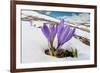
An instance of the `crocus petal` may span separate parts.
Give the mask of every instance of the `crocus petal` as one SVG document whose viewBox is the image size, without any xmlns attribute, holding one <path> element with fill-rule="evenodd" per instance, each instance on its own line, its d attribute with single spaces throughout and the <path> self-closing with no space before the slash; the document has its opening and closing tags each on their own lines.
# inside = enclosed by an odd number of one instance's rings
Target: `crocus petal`
<svg viewBox="0 0 100 73">
<path fill-rule="evenodd" d="M 55 37 L 57 31 L 56 30 L 56 26 L 54 25 L 49 25 L 51 36 L 51 40 L 53 41 Z"/>
<path fill-rule="evenodd" d="M 48 40 L 49 41 L 51 41 L 51 36 L 50 31 L 47 25 L 46 24 L 45 22 L 42 28 L 42 31 L 45 36 Z"/>
<path fill-rule="evenodd" d="M 57 29 L 58 35 L 58 37 L 63 30 L 64 28 L 64 20 L 60 20 L 62 21 L 57 25 Z"/>
<path fill-rule="evenodd" d="M 49 27 L 51 31 L 52 32 L 53 32 L 55 28 L 53 24 L 51 25 L 50 23 Z"/>
<path fill-rule="evenodd" d="M 64 27 L 64 20 L 60 20 L 62 21 L 57 25 L 57 34 L 58 40 L 58 44 L 60 44 L 60 37 L 63 31 Z"/>
<path fill-rule="evenodd" d="M 74 27 L 70 27 L 69 32 L 66 34 L 68 35 L 64 35 L 67 37 L 64 38 L 63 43 L 63 44 L 71 39 L 74 34 L 75 30 L 75 28 Z"/>
<path fill-rule="evenodd" d="M 64 19 L 61 19 L 60 23 L 58 24 L 63 25 L 64 25 Z"/>
<path fill-rule="evenodd" d="M 63 31 L 61 36 L 60 39 L 61 44 L 65 41 L 70 30 L 70 28 L 67 24 Z"/>
<path fill-rule="evenodd" d="M 54 28 L 53 32 L 54 38 L 57 32 L 57 26 L 55 24 L 54 27 Z"/>
</svg>

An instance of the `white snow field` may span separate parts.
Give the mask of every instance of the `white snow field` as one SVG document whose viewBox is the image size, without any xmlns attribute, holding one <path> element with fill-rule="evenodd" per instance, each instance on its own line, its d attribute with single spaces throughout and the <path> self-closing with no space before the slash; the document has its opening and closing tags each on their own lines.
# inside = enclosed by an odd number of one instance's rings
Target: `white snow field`
<svg viewBox="0 0 100 73">
<path fill-rule="evenodd" d="M 27 63 L 42 62 L 51 62 L 64 61 L 79 60 L 89 60 L 90 58 L 90 46 L 87 45 L 83 43 L 79 40 L 73 37 L 70 41 L 66 42 L 62 47 L 62 48 L 67 49 L 71 50 L 69 49 L 72 48 L 70 47 L 75 48 L 78 50 L 78 58 L 73 58 L 69 57 L 63 58 L 58 58 L 47 55 L 44 52 L 44 50 L 48 48 L 48 42 L 44 35 L 43 34 L 41 30 L 42 29 L 36 28 L 36 27 L 41 26 L 42 26 L 44 22 L 47 22 L 45 21 L 38 21 L 32 20 L 32 24 L 33 26 L 32 26 L 30 25 L 30 21 L 22 21 L 22 25 L 21 23 L 22 29 L 22 49 L 21 47 L 22 51 L 22 63 Z M 34 17 L 40 18 L 47 19 L 45 20 L 50 20 L 55 22 L 59 22 L 59 20 L 55 18 L 54 18 L 41 14 L 38 13 L 33 11 L 33 12 L 23 11 L 24 12 L 21 12 L 25 14 L 21 16 L 24 17 L 26 16 L 24 15 L 29 15 L 27 14 L 33 15 L 33 13 L 36 13 L 34 14 L 36 16 Z M 85 37 L 89 39 L 90 37 L 90 36 L 89 32 L 83 31 L 79 29 L 76 29 L 75 34 Z M 56 46 L 57 41 L 55 39 L 54 45 Z M 37 26 L 34 27 L 34 24 L 35 25 Z"/>
<path fill-rule="evenodd" d="M 72 48 L 70 47 L 78 49 L 78 56 L 79 54 L 78 58 L 69 58 L 71 57 L 67 58 L 58 58 L 46 55 L 45 56 L 44 50 L 48 48 L 48 44 L 47 40 L 39 28 L 31 27 L 29 22 L 27 21 L 23 21 L 22 24 L 22 63 L 38 62 L 45 62 L 58 61 L 77 60 L 84 60 L 89 59 L 90 51 L 90 47 L 82 43 L 82 42 L 75 38 L 74 37 L 69 41 L 63 45 L 63 48 L 67 47 L 68 48 Z"/>
</svg>

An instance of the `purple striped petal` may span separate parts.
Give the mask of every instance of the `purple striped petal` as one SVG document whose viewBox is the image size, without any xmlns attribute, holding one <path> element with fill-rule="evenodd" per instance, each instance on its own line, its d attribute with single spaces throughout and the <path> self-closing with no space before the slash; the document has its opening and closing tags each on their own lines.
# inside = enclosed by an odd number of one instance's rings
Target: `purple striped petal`
<svg viewBox="0 0 100 73">
<path fill-rule="evenodd" d="M 61 44 L 65 41 L 70 30 L 70 28 L 67 24 L 66 27 L 65 27 L 60 39 Z"/>
<path fill-rule="evenodd" d="M 70 27 L 69 32 L 68 32 L 66 36 L 65 34 L 65 37 L 63 41 L 63 44 L 71 39 L 74 34 L 75 30 L 75 28 L 74 27 Z"/>
<path fill-rule="evenodd" d="M 58 41 L 58 45 L 60 45 L 60 38 L 64 28 L 64 20 L 60 20 L 62 21 L 57 25 L 57 33 Z"/>
<path fill-rule="evenodd" d="M 54 27 L 53 23 L 52 26 L 50 23 L 49 27 L 51 31 L 52 33 L 54 29 Z"/>
<path fill-rule="evenodd" d="M 51 36 L 50 31 L 47 25 L 46 24 L 45 22 L 42 28 L 42 31 L 45 36 L 48 40 L 50 43 L 51 40 Z"/>
<path fill-rule="evenodd" d="M 53 36 L 56 30 L 55 26 L 53 25 L 49 25 L 50 30 L 52 34 Z"/>
<path fill-rule="evenodd" d="M 55 28 L 53 32 L 54 32 L 54 38 L 56 36 L 57 30 L 57 26 L 55 24 L 54 28 Z"/>
<path fill-rule="evenodd" d="M 51 40 L 53 41 L 56 35 L 57 30 L 55 25 L 49 25 L 51 36 Z"/>
</svg>

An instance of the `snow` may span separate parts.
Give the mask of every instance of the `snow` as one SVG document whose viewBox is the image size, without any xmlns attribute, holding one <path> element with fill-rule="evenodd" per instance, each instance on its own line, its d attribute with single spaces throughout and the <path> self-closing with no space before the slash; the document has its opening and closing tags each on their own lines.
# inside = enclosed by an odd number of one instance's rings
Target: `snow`
<svg viewBox="0 0 100 73">
<path fill-rule="evenodd" d="M 81 29 L 76 29 L 75 34 L 78 35 L 82 36 L 88 39 L 90 39 L 90 33 L 89 33 L 85 31 L 79 30 Z"/>
<path fill-rule="evenodd" d="M 42 18 L 47 20 L 51 20 L 52 22 L 52 20 L 56 22 L 58 22 L 60 21 L 52 17 L 45 15 L 37 13 L 39 12 L 31 11 L 22 11 L 22 18 L 26 16 L 31 16 L 39 18 Z"/>
<path fill-rule="evenodd" d="M 37 12 L 31 10 L 29 11 L 24 10 L 22 11 L 22 18 L 27 17 L 27 16 L 37 17 L 37 18 L 41 18 L 45 20 L 52 21 L 52 22 L 56 22 L 59 23 L 60 21 L 59 19 L 48 16 L 47 15 L 44 15 Z M 82 28 L 80 26 L 78 26 L 82 20 L 82 17 L 87 20 L 84 20 L 84 21 L 88 21 L 89 20 L 89 15 L 88 14 L 80 14 L 79 16 L 73 16 L 73 17 L 65 16 L 68 17 L 68 19 L 70 19 L 70 21 L 71 23 L 68 24 L 75 27 Z M 76 22 L 73 22 L 73 19 L 75 19 L 75 17 L 77 17 L 78 20 L 80 22 L 76 23 Z M 85 24 L 87 24 L 88 22 L 83 22 L 85 26 Z M 67 19 L 64 17 L 64 20 L 67 21 Z M 60 17 L 60 18 L 63 18 L 63 17 Z M 88 17 L 88 18 L 85 18 L 85 17 Z M 88 29 L 88 28 L 85 28 L 85 29 Z M 66 23 L 67 25 L 68 23 Z M 86 15 L 84 16 L 84 15 Z M 83 16 L 81 17 L 81 16 Z M 76 21 L 74 20 L 74 21 Z M 68 21 L 68 22 L 70 22 Z M 86 16 L 87 15 L 87 16 Z M 31 19 L 31 18 L 30 18 Z M 79 19 L 78 18 L 79 18 Z M 74 25 L 73 25 L 74 24 Z M 88 25 L 89 25 L 89 24 Z"/>
<path fill-rule="evenodd" d="M 47 55 L 44 53 L 44 50 L 48 48 L 48 44 L 47 40 L 43 34 L 42 33 L 40 29 L 38 28 L 32 27 L 30 26 L 30 22 L 26 21 L 22 21 L 22 63 L 26 63 L 39 62 L 52 62 L 63 61 L 67 60 L 65 61 L 76 60 L 88 60 L 90 57 L 89 58 L 90 54 L 90 47 L 82 43 L 82 42 L 75 38 L 74 37 L 69 41 L 63 45 L 63 49 L 64 48 L 66 49 L 67 46 L 67 49 L 72 47 L 72 48 L 76 48 L 78 51 L 78 56 L 79 54 L 78 58 L 73 58 L 69 57 L 65 58 L 58 58 Z M 40 23 L 38 22 L 40 25 L 41 23 L 40 21 Z"/>
<path fill-rule="evenodd" d="M 65 19 L 65 21 L 78 24 L 83 23 L 89 23 L 90 21 L 90 14 L 86 13 L 80 13 L 79 15 L 75 14 L 72 14 L 72 16 L 65 16 L 59 17 L 57 18 L 61 18 Z"/>
</svg>

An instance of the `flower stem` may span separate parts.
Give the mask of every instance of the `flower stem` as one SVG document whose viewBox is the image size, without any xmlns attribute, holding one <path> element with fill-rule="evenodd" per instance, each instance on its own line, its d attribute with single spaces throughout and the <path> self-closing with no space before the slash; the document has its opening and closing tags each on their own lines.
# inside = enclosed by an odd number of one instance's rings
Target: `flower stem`
<svg viewBox="0 0 100 73">
<path fill-rule="evenodd" d="M 50 44 L 51 45 L 51 49 L 50 47 L 52 54 L 52 56 L 55 56 L 54 51 L 55 53 L 55 48 L 53 46 L 54 38 L 52 38 L 52 40 Z"/>
<path fill-rule="evenodd" d="M 51 46 L 49 42 L 48 44 L 49 48 L 49 54 L 52 56 Z"/>
</svg>

